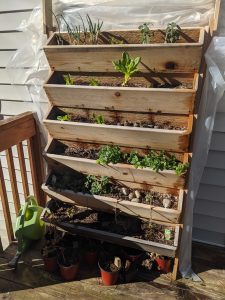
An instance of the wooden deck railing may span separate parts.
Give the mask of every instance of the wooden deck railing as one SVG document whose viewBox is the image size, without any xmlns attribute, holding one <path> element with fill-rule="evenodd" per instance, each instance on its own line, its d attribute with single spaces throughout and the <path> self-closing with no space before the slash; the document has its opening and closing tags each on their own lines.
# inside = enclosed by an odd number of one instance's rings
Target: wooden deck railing
<svg viewBox="0 0 225 300">
<path fill-rule="evenodd" d="M 31 172 L 32 182 L 34 194 L 40 205 L 44 205 L 45 201 L 44 193 L 41 189 L 41 184 L 43 183 L 44 173 L 40 147 L 40 139 L 38 130 L 34 115 L 32 112 L 28 112 L 0 121 L 0 153 L 5 150 L 8 170 L 11 184 L 13 201 L 16 214 L 19 212 L 20 206 L 20 201 L 18 189 L 18 185 L 13 156 L 12 147 L 16 146 L 21 174 L 24 196 L 26 197 L 30 194 L 26 167 L 25 162 L 24 151 L 22 142 L 27 141 L 29 159 Z M 3 170 L 0 159 L 0 198 L 2 205 L 9 243 L 14 240 L 13 227 L 10 213 L 9 204 Z"/>
</svg>

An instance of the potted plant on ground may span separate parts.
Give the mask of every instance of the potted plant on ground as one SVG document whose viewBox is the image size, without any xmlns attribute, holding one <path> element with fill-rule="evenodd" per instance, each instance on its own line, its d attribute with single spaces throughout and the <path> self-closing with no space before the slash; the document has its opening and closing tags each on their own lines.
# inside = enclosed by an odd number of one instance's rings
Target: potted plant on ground
<svg viewBox="0 0 225 300">
<path fill-rule="evenodd" d="M 119 273 L 121 268 L 121 261 L 119 257 L 112 256 L 110 255 L 106 255 L 105 253 L 102 255 L 101 256 L 98 264 L 100 269 L 102 281 L 104 285 L 108 286 L 115 285 L 117 282 L 119 277 Z"/>
<path fill-rule="evenodd" d="M 58 259 L 58 263 L 60 268 L 60 273 L 62 277 L 65 281 L 71 281 L 75 279 L 77 275 L 79 266 L 79 261 L 78 256 L 74 248 L 68 248 L 64 249 L 61 249 L 60 254 Z"/>
</svg>

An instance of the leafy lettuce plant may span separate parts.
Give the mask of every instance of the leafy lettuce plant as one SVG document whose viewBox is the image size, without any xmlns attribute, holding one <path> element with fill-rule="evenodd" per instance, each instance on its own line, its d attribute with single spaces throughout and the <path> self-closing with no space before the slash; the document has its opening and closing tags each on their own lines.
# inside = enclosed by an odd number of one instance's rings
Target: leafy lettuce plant
<svg viewBox="0 0 225 300">
<path fill-rule="evenodd" d="M 122 84 L 122 86 L 126 86 L 129 81 L 134 74 L 138 71 L 138 65 L 141 61 L 141 57 L 131 58 L 127 52 L 123 52 L 122 57 L 122 59 L 115 61 L 112 62 L 114 66 L 115 70 L 119 71 L 120 73 L 124 74 L 124 80 Z"/>
<path fill-rule="evenodd" d="M 93 114 L 93 119 L 96 124 L 105 124 L 105 120 L 104 116 L 100 115 L 97 115 Z"/>
<path fill-rule="evenodd" d="M 66 74 L 68 75 L 63 75 L 63 78 L 66 85 L 74 85 L 75 82 L 73 78 L 72 79 L 70 74 Z"/>
<path fill-rule="evenodd" d="M 172 22 L 168 24 L 166 29 L 165 32 L 165 42 L 170 43 L 175 43 L 178 39 L 179 41 L 181 31 L 181 27 L 174 22 Z"/>
<path fill-rule="evenodd" d="M 60 121 L 71 121 L 71 116 L 67 114 L 65 115 L 63 115 L 57 116 L 57 120 Z"/>
</svg>

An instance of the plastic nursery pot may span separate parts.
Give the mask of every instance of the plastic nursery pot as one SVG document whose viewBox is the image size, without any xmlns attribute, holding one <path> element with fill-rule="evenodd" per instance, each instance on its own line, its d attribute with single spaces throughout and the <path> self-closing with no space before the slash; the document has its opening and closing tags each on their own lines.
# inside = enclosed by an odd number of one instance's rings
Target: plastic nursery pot
<svg viewBox="0 0 225 300">
<path fill-rule="evenodd" d="M 76 264 L 68 265 L 70 266 L 65 266 L 59 262 L 60 273 L 62 277 L 65 281 L 71 281 L 75 279 L 77 275 L 79 266 L 79 265 L 78 261 Z"/>
<path fill-rule="evenodd" d="M 104 268 L 103 264 L 100 261 L 98 264 L 100 269 L 102 281 L 105 286 L 109 286 L 114 285 L 117 283 L 119 276 L 119 271 L 120 271 L 117 267 L 117 270 L 113 271 L 108 271 L 107 269 L 107 272 Z"/>
<path fill-rule="evenodd" d="M 143 254 L 143 251 L 136 249 L 131 248 L 128 248 L 124 249 L 126 259 L 127 259 L 132 262 L 136 262 Z"/>
<path fill-rule="evenodd" d="M 162 272 L 166 273 L 170 272 L 171 265 L 171 261 L 173 261 L 169 258 L 165 258 L 159 257 L 155 259 L 155 260 L 157 264 L 158 269 Z"/>
<path fill-rule="evenodd" d="M 58 269 L 57 254 L 53 255 L 55 256 L 49 256 L 51 257 L 45 256 L 43 258 L 44 264 L 46 272 L 47 271 L 53 273 L 57 271 Z"/>
<path fill-rule="evenodd" d="M 88 250 L 86 251 L 85 251 L 84 255 L 83 260 L 86 265 L 90 265 L 92 266 L 97 264 L 97 251 L 93 250 L 94 251 Z"/>
</svg>

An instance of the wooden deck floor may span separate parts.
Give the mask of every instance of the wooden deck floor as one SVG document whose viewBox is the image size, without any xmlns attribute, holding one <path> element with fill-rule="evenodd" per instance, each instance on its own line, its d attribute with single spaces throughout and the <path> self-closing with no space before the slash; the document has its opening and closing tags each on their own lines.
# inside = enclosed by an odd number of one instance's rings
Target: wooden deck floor
<svg viewBox="0 0 225 300">
<path fill-rule="evenodd" d="M 141 273 L 138 277 L 138 281 L 134 283 L 123 284 L 112 287 L 106 287 L 102 285 L 97 269 L 90 272 L 85 271 L 80 274 L 77 281 L 66 283 L 61 282 L 60 278 L 52 275 L 44 271 L 43 264 L 40 254 L 40 245 L 38 245 L 24 256 L 16 271 L 11 270 L 7 265 L 7 261 L 14 255 L 16 248 L 15 244 L 8 247 L 6 251 L 0 254 L 0 299 L 20 300 L 45 299 L 60 299 L 93 300 L 102 299 L 106 300 L 139 299 L 147 300 L 151 299 L 156 300 L 161 299 L 165 300 L 176 299 L 187 299 L 193 300 L 197 299 L 206 300 L 211 299 L 215 300 L 220 299 L 225 299 L 225 251 L 222 249 L 195 244 L 193 247 L 194 259 L 194 269 L 204 281 L 204 283 L 194 283 L 188 280 L 182 279 L 178 279 L 175 283 L 171 283 L 168 275 L 152 276 L 154 275 L 147 276 Z"/>
</svg>

